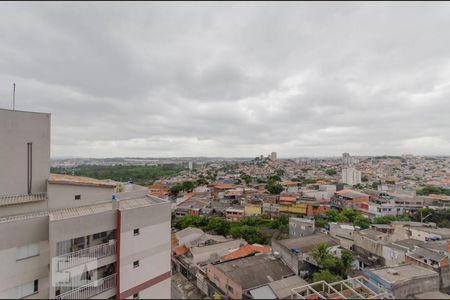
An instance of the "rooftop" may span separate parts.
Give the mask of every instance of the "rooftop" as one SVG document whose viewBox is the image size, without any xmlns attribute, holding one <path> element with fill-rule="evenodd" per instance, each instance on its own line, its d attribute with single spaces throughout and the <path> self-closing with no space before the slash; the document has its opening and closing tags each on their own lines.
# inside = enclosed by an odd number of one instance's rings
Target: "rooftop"
<svg viewBox="0 0 450 300">
<path fill-rule="evenodd" d="M 343 190 L 339 191 L 336 192 L 337 196 L 338 195 L 350 198 L 356 198 L 365 197 L 369 197 L 369 195 L 352 190 L 346 189 Z"/>
<path fill-rule="evenodd" d="M 190 250 L 193 256 L 197 255 L 201 255 L 207 253 L 217 253 L 220 257 L 229 254 L 229 250 L 238 248 L 239 247 L 246 244 L 246 241 L 242 239 L 238 239 L 240 240 L 233 240 L 211 245 L 191 248 Z"/>
<path fill-rule="evenodd" d="M 302 286 L 307 284 L 307 282 L 301 278 L 297 276 L 290 276 L 292 277 L 283 278 L 283 279 L 271 282 L 268 284 L 274 293 L 278 298 L 278 299 L 282 299 L 290 297 L 291 293 L 291 289 L 292 289 L 296 287 Z"/>
<path fill-rule="evenodd" d="M 394 284 L 401 281 L 409 280 L 422 277 L 427 277 L 440 276 L 435 272 L 426 268 L 410 264 L 402 265 L 377 269 L 367 270 L 376 275 L 383 280 L 391 284 Z"/>
<path fill-rule="evenodd" d="M 110 183 L 100 180 L 87 177 L 58 174 L 50 174 L 50 176 L 47 183 L 54 184 L 76 185 L 79 186 L 88 186 L 108 188 L 113 188 L 117 185 L 116 184 Z"/>
<path fill-rule="evenodd" d="M 392 243 L 395 244 L 404 248 L 406 248 L 409 250 L 415 249 L 413 248 L 418 245 L 423 244 L 423 241 L 421 241 L 413 239 L 404 239 L 406 240 L 402 240 L 398 241 Z"/>
<path fill-rule="evenodd" d="M 50 221 L 55 221 L 77 217 L 80 217 L 95 214 L 106 212 L 114 209 L 112 200 L 111 202 L 98 203 L 100 204 L 85 206 L 68 208 L 55 210 L 48 213 L 50 217 Z M 118 201 L 120 211 L 121 210 L 125 210 L 146 207 L 154 204 L 167 202 L 158 198 L 154 199 L 151 197 L 145 197 L 141 198 L 122 200 Z"/>
<path fill-rule="evenodd" d="M 244 257 L 249 256 L 256 253 L 268 253 L 272 251 L 272 247 L 266 247 L 258 245 L 252 245 L 248 244 L 240 248 L 221 258 L 222 263 L 223 262 L 235 259 Z"/>
<path fill-rule="evenodd" d="M 296 238 L 292 238 L 283 240 L 279 240 L 278 243 L 284 246 L 289 249 L 297 248 L 303 252 L 303 253 L 307 253 L 313 250 L 318 244 L 324 243 L 328 245 L 329 247 L 338 245 L 337 241 L 328 235 L 320 233 L 317 233 L 312 235 Z"/>
<path fill-rule="evenodd" d="M 447 258 L 447 254 L 440 254 L 436 252 L 420 247 L 415 248 L 412 252 L 405 254 L 417 260 L 422 261 L 426 259 L 428 260 L 432 260 L 436 262 L 439 262 L 444 259 Z"/>
<path fill-rule="evenodd" d="M 4 206 L 11 205 L 29 203 L 34 202 L 43 201 L 47 200 L 47 194 L 45 193 L 41 193 L 39 194 L 35 194 L 15 195 L 8 195 L 0 196 L 0 206 Z"/>
<path fill-rule="evenodd" d="M 279 280 L 287 276 L 294 275 L 294 272 L 282 261 L 268 254 L 262 254 L 260 255 L 252 256 L 220 263 L 213 265 L 217 268 L 222 271 L 225 275 L 238 284 L 245 290 L 263 285 L 273 281 Z"/>
</svg>

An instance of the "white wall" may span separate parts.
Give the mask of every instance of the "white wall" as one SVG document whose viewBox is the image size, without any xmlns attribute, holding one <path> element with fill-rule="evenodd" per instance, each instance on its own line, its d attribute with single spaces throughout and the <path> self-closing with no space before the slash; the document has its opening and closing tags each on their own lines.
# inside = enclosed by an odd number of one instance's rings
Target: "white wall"
<svg viewBox="0 0 450 300">
<path fill-rule="evenodd" d="M 48 275 L 49 253 L 49 245 L 48 241 L 41 241 L 39 244 L 39 255 L 17 261 L 16 255 L 17 251 L 16 247 L 0 250 L 0 260 L 1 264 L 0 273 L 0 298 L 16 298 L 16 286 L 31 282 L 38 278 L 39 282 L 38 294 L 34 294 L 33 298 L 48 298 Z"/>
<path fill-rule="evenodd" d="M 27 180 L 27 142 L 33 143 L 32 168 L 32 193 L 41 193 L 46 191 L 46 181 L 49 175 L 50 169 L 50 114 L 14 111 L 0 109 L 0 195 L 16 195 L 28 193 Z"/>
</svg>

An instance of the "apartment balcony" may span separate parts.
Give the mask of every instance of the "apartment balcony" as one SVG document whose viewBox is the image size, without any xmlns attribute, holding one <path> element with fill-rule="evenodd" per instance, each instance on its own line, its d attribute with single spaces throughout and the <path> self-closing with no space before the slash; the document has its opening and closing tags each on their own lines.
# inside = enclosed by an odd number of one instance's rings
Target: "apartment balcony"
<svg viewBox="0 0 450 300">
<path fill-rule="evenodd" d="M 105 243 L 99 245 L 83 249 L 73 252 L 65 254 L 58 256 L 57 262 L 57 266 L 58 272 L 72 267 L 77 265 L 82 264 L 95 259 L 99 259 L 116 254 L 116 244 Z"/>
<path fill-rule="evenodd" d="M 116 288 L 116 273 L 111 275 L 110 275 L 82 286 L 59 295 L 54 298 L 56 299 L 87 299 L 93 297 L 106 291 L 112 289 Z"/>
</svg>

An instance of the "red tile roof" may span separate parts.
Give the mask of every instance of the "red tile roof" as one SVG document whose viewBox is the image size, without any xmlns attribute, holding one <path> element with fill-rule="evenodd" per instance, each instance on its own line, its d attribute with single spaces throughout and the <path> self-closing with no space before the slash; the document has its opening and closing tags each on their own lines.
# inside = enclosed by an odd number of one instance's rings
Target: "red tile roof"
<svg viewBox="0 0 450 300">
<path fill-rule="evenodd" d="M 295 202 L 296 198 L 295 196 L 283 195 L 281 195 L 279 200 L 285 202 Z"/>
<path fill-rule="evenodd" d="M 221 262 L 222 262 L 235 259 L 244 257 L 249 256 L 256 253 L 267 253 L 272 251 L 272 247 L 267 247 L 255 245 L 251 245 L 247 244 L 239 249 L 221 258 Z"/>
<path fill-rule="evenodd" d="M 175 256 L 179 256 L 184 254 L 188 252 L 188 248 L 184 245 L 183 246 L 177 247 L 175 250 Z"/>
</svg>

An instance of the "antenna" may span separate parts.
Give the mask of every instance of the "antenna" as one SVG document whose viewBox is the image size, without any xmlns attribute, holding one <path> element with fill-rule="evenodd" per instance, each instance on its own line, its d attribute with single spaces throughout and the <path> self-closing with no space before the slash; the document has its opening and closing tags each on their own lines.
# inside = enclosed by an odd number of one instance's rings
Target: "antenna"
<svg viewBox="0 0 450 300">
<path fill-rule="evenodd" d="M 15 95 L 16 85 L 17 84 L 13 83 L 13 110 L 15 110 Z"/>
</svg>

